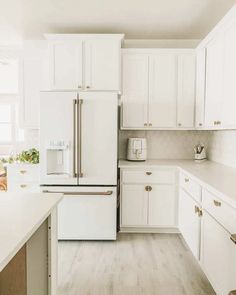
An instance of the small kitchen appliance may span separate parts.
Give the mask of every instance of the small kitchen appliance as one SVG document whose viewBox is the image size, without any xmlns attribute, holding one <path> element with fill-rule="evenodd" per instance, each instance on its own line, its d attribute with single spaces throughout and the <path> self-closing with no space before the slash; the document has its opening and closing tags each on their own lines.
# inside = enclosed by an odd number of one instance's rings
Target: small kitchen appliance
<svg viewBox="0 0 236 295">
<path fill-rule="evenodd" d="M 194 156 L 195 162 L 201 163 L 202 162 L 206 160 L 206 152 L 205 148 L 203 144 L 199 144 L 195 146 L 194 149 Z"/>
<path fill-rule="evenodd" d="M 130 138 L 128 139 L 127 156 L 127 160 L 134 161 L 145 161 L 147 157 L 147 147 L 146 138 Z"/>
</svg>

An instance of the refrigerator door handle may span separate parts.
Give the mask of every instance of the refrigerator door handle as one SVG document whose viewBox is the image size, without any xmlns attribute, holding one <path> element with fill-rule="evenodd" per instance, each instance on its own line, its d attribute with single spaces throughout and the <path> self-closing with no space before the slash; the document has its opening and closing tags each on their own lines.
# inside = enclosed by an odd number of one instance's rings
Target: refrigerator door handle
<svg viewBox="0 0 236 295">
<path fill-rule="evenodd" d="M 61 191 L 57 191 L 43 190 L 43 193 L 61 193 L 65 195 L 75 196 L 84 195 L 88 196 L 89 195 L 93 196 L 95 195 L 100 196 L 98 195 L 105 196 L 109 196 L 113 194 L 113 191 L 108 190 L 110 191 L 98 192 L 73 192 Z"/>
<path fill-rule="evenodd" d="M 73 177 L 78 177 L 77 168 L 77 110 L 76 112 L 77 106 L 77 99 L 74 99 L 73 102 Z"/>
<path fill-rule="evenodd" d="M 82 166 L 82 107 L 83 101 L 84 100 L 80 99 L 78 101 L 78 116 L 79 120 L 78 124 L 79 124 L 77 131 L 78 145 L 78 166 L 79 168 L 78 177 L 82 178 L 83 177 Z"/>
</svg>

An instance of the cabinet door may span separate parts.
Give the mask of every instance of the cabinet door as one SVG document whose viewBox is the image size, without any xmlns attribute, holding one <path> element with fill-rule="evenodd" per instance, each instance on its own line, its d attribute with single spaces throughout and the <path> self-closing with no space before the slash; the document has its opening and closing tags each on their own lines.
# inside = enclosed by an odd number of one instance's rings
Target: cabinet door
<svg viewBox="0 0 236 295">
<path fill-rule="evenodd" d="M 147 123 L 147 114 L 148 92 L 148 55 L 140 54 L 123 54 L 123 69 L 122 76 L 123 80 L 122 111 L 122 128 L 143 128 Z"/>
<path fill-rule="evenodd" d="M 197 51 L 196 66 L 196 94 L 195 115 L 195 124 L 196 128 L 200 128 L 203 127 L 204 123 L 205 95 L 205 88 L 206 68 L 206 50 L 207 49 L 203 48 Z"/>
<path fill-rule="evenodd" d="M 145 189 L 145 185 L 137 185 L 124 184 L 122 185 L 121 206 L 121 225 L 124 226 L 143 226 L 147 225 L 147 212 L 148 198 L 148 194 Z"/>
<path fill-rule="evenodd" d="M 149 209 L 148 218 L 148 224 L 152 226 L 169 227 L 174 227 L 176 224 L 176 213 L 175 215 L 176 209 L 176 204 L 175 189 L 174 185 L 166 185 L 163 184 L 159 185 L 152 185 L 151 188 L 152 188 L 149 194 L 148 211 Z"/>
<path fill-rule="evenodd" d="M 215 38 L 208 44 L 207 49 L 206 73 L 206 90 L 205 113 L 205 127 L 215 127 L 219 126 L 218 121 L 221 121 L 222 96 L 223 94 L 223 45 L 224 43 L 221 35 Z"/>
<path fill-rule="evenodd" d="M 195 99 L 195 76 L 196 78 L 195 69 L 195 54 L 183 54 L 178 57 L 178 89 L 177 112 L 177 121 L 178 127 L 184 127 L 189 128 L 194 126 L 194 121 Z"/>
<path fill-rule="evenodd" d="M 180 189 L 179 200 L 179 229 L 184 239 L 188 245 L 195 257 L 199 260 L 200 256 L 200 218 L 196 209 L 198 209 L 199 205 L 182 189 Z"/>
<path fill-rule="evenodd" d="M 149 127 L 165 127 L 167 128 L 176 126 L 176 108 L 177 86 L 177 64 L 176 55 L 172 54 L 160 54 L 156 56 L 150 56 L 150 66 L 149 73 L 150 77 L 149 94 Z"/>
<path fill-rule="evenodd" d="M 223 102 L 222 119 L 222 123 L 224 127 L 235 128 L 236 124 L 236 118 L 235 114 L 236 104 L 236 85 L 235 81 L 236 73 L 236 53 L 235 55 L 236 49 L 236 22 L 234 19 L 229 25 L 224 35 L 224 44 L 225 48 L 224 61 L 224 87 Z"/>
<path fill-rule="evenodd" d="M 236 289 L 236 263 L 235 265 L 236 257 L 236 246 L 230 239 L 230 235 L 215 219 L 211 217 L 208 213 L 204 212 L 203 214 L 202 233 L 202 248 L 201 263 L 206 274 L 208 278 L 215 290 L 218 295 L 227 295 L 231 291 Z"/>
<path fill-rule="evenodd" d="M 90 90 L 106 90 L 119 91 L 120 89 L 120 46 L 121 48 L 120 41 L 114 40 L 90 40 L 85 42 L 85 89 Z"/>
<path fill-rule="evenodd" d="M 82 41 L 55 41 L 50 44 L 50 65 L 51 87 L 53 89 L 60 90 L 81 89 L 83 85 L 82 76 L 83 63 L 82 62 Z"/>
</svg>

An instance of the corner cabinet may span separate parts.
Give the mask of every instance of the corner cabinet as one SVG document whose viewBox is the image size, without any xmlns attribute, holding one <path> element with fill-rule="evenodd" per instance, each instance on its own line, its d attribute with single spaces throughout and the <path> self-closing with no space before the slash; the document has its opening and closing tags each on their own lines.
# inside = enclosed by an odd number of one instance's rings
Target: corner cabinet
<svg viewBox="0 0 236 295">
<path fill-rule="evenodd" d="M 54 90 L 75 90 L 98 91 L 120 91 L 120 65 L 121 43 L 124 35 L 116 34 L 99 34 L 95 35 L 73 34 L 57 34 L 55 35 L 45 35 L 49 42 L 50 59 L 50 88 Z"/>
<path fill-rule="evenodd" d="M 150 49 L 122 49 L 122 95 L 121 99 L 122 109 L 122 129 L 179 129 L 183 128 L 190 129 L 194 127 L 195 84 L 195 55 L 194 50 Z"/>
</svg>

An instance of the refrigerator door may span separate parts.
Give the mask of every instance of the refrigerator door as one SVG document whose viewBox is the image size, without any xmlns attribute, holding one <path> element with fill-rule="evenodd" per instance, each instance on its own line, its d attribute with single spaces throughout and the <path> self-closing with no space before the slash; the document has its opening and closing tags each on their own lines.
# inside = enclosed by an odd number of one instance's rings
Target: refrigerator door
<svg viewBox="0 0 236 295">
<path fill-rule="evenodd" d="M 116 187 L 73 187 L 63 186 L 61 187 L 47 187 L 43 188 L 43 191 L 48 193 L 53 192 L 64 192 L 64 198 L 60 203 L 58 207 L 58 240 L 116 240 L 116 214 L 117 204 Z"/>
<path fill-rule="evenodd" d="M 79 185 L 116 185 L 117 181 L 117 132 L 118 124 L 117 120 L 118 106 L 118 101 L 117 94 L 113 93 L 95 92 L 81 92 L 79 95 L 79 130 L 80 138 L 78 146 L 80 163 L 79 168 Z"/>
<path fill-rule="evenodd" d="M 40 183 L 46 185 L 54 184 L 74 185 L 78 184 L 77 162 L 77 141 L 76 137 L 77 131 L 77 92 L 41 92 L 40 101 Z"/>
</svg>

